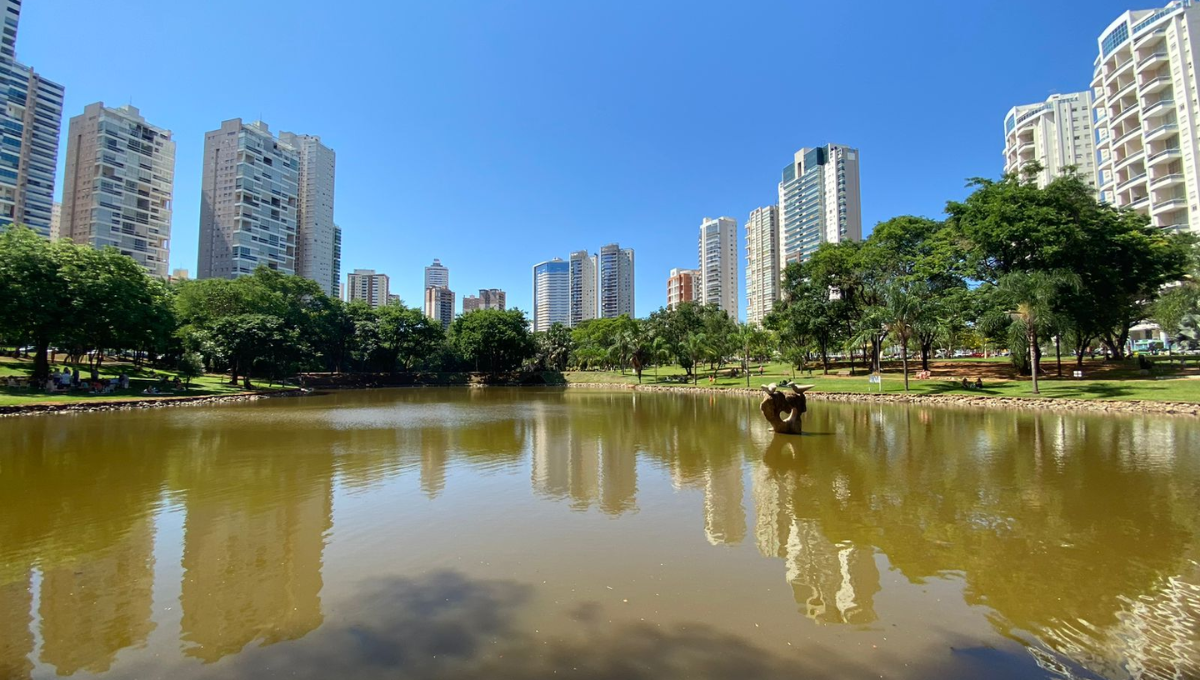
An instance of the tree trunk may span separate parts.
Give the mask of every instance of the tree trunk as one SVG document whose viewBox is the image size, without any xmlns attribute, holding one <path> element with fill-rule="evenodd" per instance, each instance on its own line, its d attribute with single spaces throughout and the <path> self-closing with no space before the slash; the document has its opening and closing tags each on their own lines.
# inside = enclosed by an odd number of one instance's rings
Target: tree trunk
<svg viewBox="0 0 1200 680">
<path fill-rule="evenodd" d="M 908 364 L 907 341 L 905 340 L 901 342 L 901 350 L 902 368 L 904 375 L 904 388 L 907 393 L 909 390 L 909 379 Z"/>
<path fill-rule="evenodd" d="M 1057 378 L 1063 378 L 1061 355 L 1061 335 L 1055 335 L 1055 347 L 1057 370 Z"/>
<path fill-rule="evenodd" d="M 1030 367 L 1032 379 L 1032 390 L 1033 394 L 1039 394 L 1038 379 L 1038 360 L 1036 330 L 1030 322 L 1030 329 L 1028 333 L 1029 339 L 1029 347 Z"/>
<path fill-rule="evenodd" d="M 48 360 L 47 356 L 49 347 L 49 340 L 38 339 L 34 343 L 34 361 L 33 378 L 39 385 L 49 378 L 50 373 Z"/>
</svg>

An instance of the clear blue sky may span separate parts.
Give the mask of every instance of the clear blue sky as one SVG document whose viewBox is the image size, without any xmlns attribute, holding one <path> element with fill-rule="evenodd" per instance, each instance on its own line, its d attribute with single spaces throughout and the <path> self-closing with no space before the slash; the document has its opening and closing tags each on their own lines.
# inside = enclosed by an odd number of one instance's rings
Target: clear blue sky
<svg viewBox="0 0 1200 680">
<path fill-rule="evenodd" d="M 753 208 L 774 203 L 779 172 L 798 148 L 832 142 L 860 148 L 865 232 L 879 221 L 901 214 L 940 215 L 946 200 L 964 196 L 964 178 L 1001 172 L 1002 118 L 1009 107 L 1088 87 L 1098 34 L 1129 5 L 1117 1 L 949 0 L 918 2 L 573 2 L 222 0 L 25 0 L 17 46 L 19 58 L 67 88 L 65 120 L 99 99 L 112 107 L 132 101 L 151 122 L 173 130 L 178 144 L 171 265 L 195 271 L 203 133 L 228 118 L 264 119 L 273 129 L 318 134 L 338 153 L 336 216 L 344 231 L 343 271 L 370 267 L 390 274 L 393 291 L 415 306 L 421 303 L 423 267 L 436 256 L 451 269 L 451 286 L 461 296 L 486 286 L 506 289 L 510 306 L 531 307 L 531 266 L 539 261 L 616 241 L 636 250 L 637 313 L 643 316 L 664 304 L 668 269 L 695 266 L 697 230 L 702 217 L 728 215 L 743 223 Z M 744 234 L 739 233 L 739 282 L 744 288 Z"/>
</svg>

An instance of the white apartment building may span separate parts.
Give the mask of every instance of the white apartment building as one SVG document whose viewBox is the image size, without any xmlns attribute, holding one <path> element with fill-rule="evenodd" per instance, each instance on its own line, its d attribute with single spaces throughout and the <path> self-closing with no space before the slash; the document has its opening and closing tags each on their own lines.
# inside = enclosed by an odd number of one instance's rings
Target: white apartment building
<svg viewBox="0 0 1200 680">
<path fill-rule="evenodd" d="M 667 288 L 667 308 L 672 311 L 684 302 L 694 302 L 696 298 L 698 271 L 691 269 L 672 268 L 669 273 Z"/>
<path fill-rule="evenodd" d="M 45 237 L 50 237 L 56 165 L 65 91 L 63 87 L 38 75 L 33 68 L 16 61 L 15 48 L 21 8 L 21 0 L 0 0 L 1 33 L 0 38 L 0 148 L 5 152 L 0 154 L 0 227 L 12 224 L 25 225 Z"/>
<path fill-rule="evenodd" d="M 709 218 L 705 216 L 700 227 L 698 243 L 699 274 L 697 299 L 701 304 L 715 305 L 724 311 L 733 319 L 738 319 L 737 260 L 736 235 L 738 227 L 737 221 L 730 217 Z"/>
<path fill-rule="evenodd" d="M 602 247 L 597 258 L 597 290 L 599 318 L 616 318 L 623 314 L 635 317 L 634 289 L 635 284 L 634 271 L 634 251 L 628 248 L 624 249 L 614 243 Z"/>
<path fill-rule="evenodd" d="M 61 234 L 61 202 L 55 202 L 52 206 L 51 218 L 49 232 L 49 238 L 53 240 L 60 238 Z"/>
<path fill-rule="evenodd" d="M 83 113 L 69 119 L 67 153 L 62 200 L 57 227 L 58 234 L 97 249 L 111 246 L 138 262 L 150 274 L 164 279 L 168 278 L 169 242 L 171 233 L 175 145 L 170 131 L 149 124 L 133 106 L 109 108 L 98 102 L 86 106 Z"/>
<path fill-rule="evenodd" d="M 448 329 L 454 318 L 455 304 L 455 293 L 445 286 L 431 286 L 424 290 L 425 299 L 424 303 L 426 316 L 432 320 L 441 324 L 443 329 Z"/>
<path fill-rule="evenodd" d="M 746 243 L 746 273 L 747 323 L 760 324 L 767 314 L 771 312 L 780 295 L 779 223 L 777 206 L 772 205 L 755 209 L 751 212 L 745 225 Z"/>
<path fill-rule="evenodd" d="M 798 262 L 806 259 L 824 242 L 861 241 L 862 221 L 858 150 L 831 144 L 814 148 L 803 148 L 796 152 L 792 163 L 785 167 L 778 187 L 779 233 L 778 253 L 781 272 L 788 262 Z"/>
<path fill-rule="evenodd" d="M 533 332 L 547 331 L 554 323 L 570 324 L 570 264 L 559 257 L 536 264 L 533 268 Z"/>
<path fill-rule="evenodd" d="M 1160 9 L 1130 11 L 1119 16 L 1100 36 L 1092 83 L 1098 160 L 1097 173 L 1101 200 L 1146 214 L 1157 228 L 1200 230 L 1200 102 L 1198 98 L 1197 59 L 1200 55 L 1200 5 L 1188 0 L 1178 0 Z"/>
<path fill-rule="evenodd" d="M 336 155 L 333 150 L 323 145 L 318 136 L 281 132 L 279 141 L 296 151 L 299 158 L 297 227 L 295 264 L 296 274 L 318 283 L 327 295 L 335 294 L 340 274 L 340 263 L 335 260 L 335 253 L 340 255 L 340 245 L 334 218 L 334 198 Z"/>
<path fill-rule="evenodd" d="M 198 278 L 234 278 L 252 273 L 259 265 L 288 274 L 296 274 L 295 259 L 299 197 L 299 155 L 293 148 L 276 140 L 262 121 L 244 124 L 241 119 L 223 121 L 220 129 L 206 133 L 204 147 L 198 266 Z"/>
<path fill-rule="evenodd" d="M 569 326 L 574 327 L 585 321 L 595 319 L 598 311 L 597 292 L 597 257 L 589 255 L 587 250 L 572 252 L 569 256 L 569 281 L 570 293 Z"/>
<path fill-rule="evenodd" d="M 441 260 L 435 258 L 432 264 L 424 268 L 424 288 L 437 287 L 449 287 L 449 270 L 439 262 Z"/>
<path fill-rule="evenodd" d="M 1004 118 L 1005 140 L 1005 174 L 1022 174 L 1022 170 L 1032 161 L 1036 161 L 1043 167 L 1036 177 L 1037 184 L 1043 188 L 1070 166 L 1095 189 L 1096 183 L 1095 140 L 1092 119 L 1092 92 L 1083 92 L 1051 95 L 1045 102 L 1013 107 Z"/>
<path fill-rule="evenodd" d="M 388 276 L 371 269 L 356 269 L 347 275 L 346 284 L 346 290 L 347 302 L 362 301 L 373 307 L 381 307 L 388 303 L 390 292 L 390 281 Z"/>
</svg>

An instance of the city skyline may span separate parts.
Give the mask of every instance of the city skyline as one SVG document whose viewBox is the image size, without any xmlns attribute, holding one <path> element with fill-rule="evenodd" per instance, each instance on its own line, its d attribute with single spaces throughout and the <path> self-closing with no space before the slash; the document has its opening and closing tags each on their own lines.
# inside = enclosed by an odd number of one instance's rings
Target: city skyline
<svg viewBox="0 0 1200 680">
<path fill-rule="evenodd" d="M 1094 2 L 1085 13 L 1019 1 L 1002 14 L 978 7 L 920 11 L 880 8 L 866 14 L 862 30 L 877 39 L 831 73 L 819 51 L 807 91 L 783 96 L 773 107 L 721 118 L 685 105 L 689 94 L 727 82 L 748 89 L 775 77 L 783 40 L 768 41 L 728 63 L 711 57 L 686 65 L 682 75 L 638 110 L 605 121 L 569 103 L 577 86 L 603 97 L 650 83 L 646 76 L 629 81 L 639 63 L 657 67 L 672 63 L 673 48 L 730 19 L 703 5 L 683 23 L 669 7 L 657 8 L 635 32 L 664 33 L 662 45 L 639 47 L 638 54 L 600 71 L 594 57 L 579 55 L 563 37 L 538 48 L 570 63 L 584 76 L 569 85 L 555 80 L 548 90 L 484 88 L 509 105 L 509 112 L 481 126 L 461 99 L 439 96 L 387 125 L 407 146 L 394 177 L 378 167 L 376 112 L 354 107 L 315 110 L 300 103 L 301 84 L 332 72 L 349 78 L 346 89 L 379 77 L 376 59 L 364 59 L 353 45 L 372 43 L 350 30 L 373 31 L 366 18 L 392 8 L 341 12 L 329 25 L 331 45 L 347 47 L 363 67 L 351 75 L 300 52 L 278 78 L 287 85 L 272 92 L 213 86 L 247 54 L 229 55 L 198 71 L 193 64 L 212 47 L 184 34 L 145 69 L 122 73 L 71 56 L 62 46 L 85 42 L 98 32 L 119 30 L 117 19 L 72 12 L 68 3 L 25 2 L 16 54 L 67 88 L 63 119 L 79 113 L 88 102 L 131 103 L 156 124 L 172 130 L 179 146 L 169 269 L 195 267 L 198 241 L 199 175 L 203 132 L 232 117 L 269 119 L 276 128 L 320 135 L 339 155 L 338 222 L 347 226 L 341 270 L 369 267 L 395 273 L 396 291 L 412 306 L 420 299 L 420 284 L 409 273 L 435 253 L 453 257 L 472 278 L 461 282 L 463 290 L 496 286 L 510 291 L 509 306 L 532 310 L 526 257 L 520 266 L 496 266 L 512 259 L 522 244 L 498 243 L 498 253 L 440 246 L 444 230 L 401 226 L 377 209 L 379 195 L 396 201 L 406 217 L 401 224 L 441 223 L 466 232 L 474 244 L 492 219 L 510 220 L 533 205 L 537 224 L 505 227 L 545 243 L 547 252 L 571 252 L 574 231 L 587 231 L 637 247 L 643 276 L 656 280 L 681 261 L 670 245 L 697 213 L 743 215 L 773 200 L 764 182 L 783 155 L 801 144 L 848 140 L 869 154 L 863 177 L 863 236 L 876 222 L 898 214 L 939 215 L 945 199 L 965 196 L 964 178 L 999 175 L 997 122 L 1014 105 L 1087 89 L 1098 36 L 1124 11 L 1162 5 Z M 466 19 L 444 8 L 420 8 L 408 24 L 436 29 L 437 43 L 385 48 L 430 52 L 431 72 L 403 79 L 404 93 L 427 92 L 436 83 L 477 84 L 487 62 L 478 47 L 463 51 L 462 35 L 502 35 L 507 25 L 522 29 L 494 45 L 498 68 L 516 68 L 543 80 L 552 72 L 525 59 L 522 36 L 552 32 L 560 21 L 573 26 L 586 14 L 602 27 L 619 20 L 615 13 L 576 7 L 554 15 L 484 12 Z M 153 31 L 179 24 L 203 27 L 223 40 L 252 44 L 250 26 L 228 25 L 207 7 L 161 6 L 135 0 L 130 11 L 143 3 Z M 744 12 L 731 19 L 744 28 L 788 17 L 831 23 L 847 20 L 846 7 L 776 8 Z M 952 119 L 929 116 L 926 109 L 937 84 L 960 73 L 968 83 Z M 870 83 L 827 111 L 802 104 L 810 93 L 848 78 Z M 640 140 L 670 120 L 670 132 L 656 135 L 635 167 L 610 144 L 622 129 Z M 602 177 L 606 202 L 622 206 L 619 224 L 608 213 L 579 211 L 581 193 Z M 686 181 L 678 170 L 716 152 L 739 170 Z M 477 183 L 479 208 L 454 204 L 438 186 L 458 186 L 452 175 Z M 956 144 L 915 153 L 898 138 L 934 131 Z M 877 69 L 882 55 L 893 53 L 904 35 L 903 79 L 886 77 Z M 643 315 L 666 304 L 660 285 L 642 286 L 636 306 Z M 995 58 L 1017 28 L 1031 48 L 1014 61 Z M 566 137 L 543 125 L 521 128 L 521 119 L 542 106 L 537 120 L 561 120 Z M 949 71 L 931 67 L 948 48 L 963 58 Z M 886 118 L 868 104 L 880 96 L 898 105 Z M 1019 18 L 1023 11 L 1036 11 L 1043 20 L 1032 33 Z M 524 159 L 511 154 L 507 139 L 527 145 Z M 60 196 L 65 154 L 59 153 L 55 195 Z M 552 179 L 544 173 L 562 163 L 575 170 Z M 964 65 L 973 61 L 987 66 L 984 77 Z M 486 177 L 469 167 L 504 169 Z M 299 17 L 307 3 L 287 6 Z M 739 301 L 745 300 L 744 279 L 739 277 Z M 464 143 L 444 145 L 450 133 Z M 912 50 L 915 37 L 930 43 Z M 424 122 L 437 109 L 437 124 Z"/>
</svg>

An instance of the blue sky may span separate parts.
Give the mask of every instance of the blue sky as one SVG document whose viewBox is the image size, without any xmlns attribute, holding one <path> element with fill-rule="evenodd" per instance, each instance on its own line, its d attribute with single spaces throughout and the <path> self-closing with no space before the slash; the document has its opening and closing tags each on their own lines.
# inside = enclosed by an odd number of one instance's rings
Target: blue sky
<svg viewBox="0 0 1200 680">
<path fill-rule="evenodd" d="M 178 144 L 171 265 L 195 271 L 203 133 L 228 118 L 262 119 L 278 130 L 317 134 L 338 153 L 336 216 L 344 231 L 343 271 L 370 267 L 390 274 L 393 292 L 419 307 L 424 266 L 437 256 L 451 269 L 451 286 L 461 297 L 482 287 L 503 287 L 512 306 L 531 307 L 531 266 L 539 261 L 616 241 L 636 250 L 637 313 L 642 317 L 664 304 L 668 269 L 695 266 L 697 229 L 703 216 L 733 216 L 742 224 L 752 208 L 773 203 L 780 171 L 798 148 L 832 142 L 860 148 L 864 230 L 896 214 L 939 215 L 947 199 L 963 197 L 965 178 L 1000 174 L 1003 116 L 1009 107 L 1088 87 L 1099 33 L 1129 5 L 1116 1 L 946 0 L 919 2 L 571 2 L 223 0 L 25 0 L 17 46 L 18 58 L 67 87 L 65 120 L 96 100 L 114 106 L 132 101 L 151 122 L 173 130 Z"/>
</svg>

